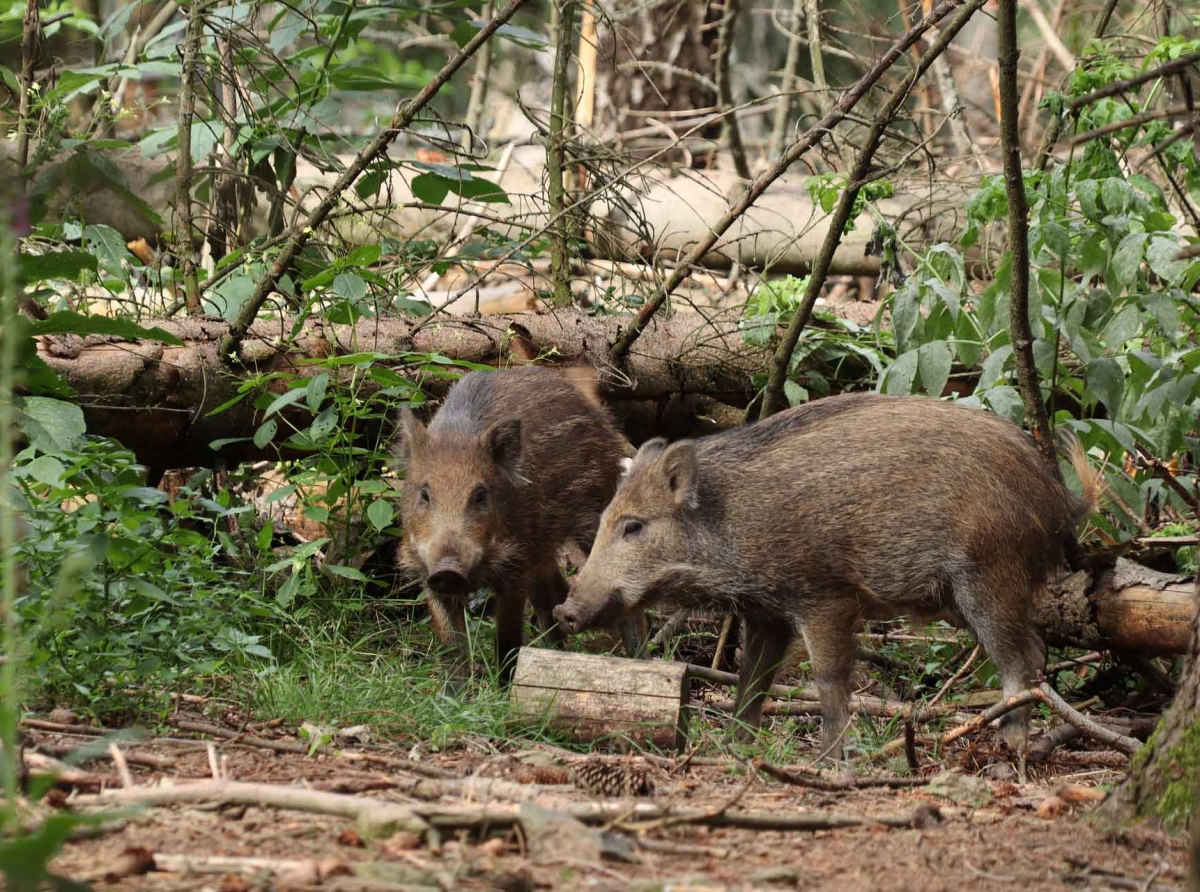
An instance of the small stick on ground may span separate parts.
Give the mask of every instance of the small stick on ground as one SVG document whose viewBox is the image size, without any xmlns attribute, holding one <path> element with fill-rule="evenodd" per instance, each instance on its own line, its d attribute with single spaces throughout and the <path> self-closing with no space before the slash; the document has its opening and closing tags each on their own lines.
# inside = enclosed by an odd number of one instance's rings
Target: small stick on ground
<svg viewBox="0 0 1200 892">
<path fill-rule="evenodd" d="M 125 757 L 123 753 L 115 743 L 111 743 L 108 748 L 108 752 L 118 772 L 122 785 L 126 788 L 131 788 L 135 786 L 135 782 Z"/>
<path fill-rule="evenodd" d="M 884 787 L 894 789 L 918 787 L 928 784 L 928 780 L 924 778 L 887 777 L 835 779 L 824 777 L 817 773 L 791 767 L 777 766 L 764 760 L 757 760 L 754 764 L 755 769 L 785 784 L 829 792 L 844 792 L 859 789 Z"/>
<path fill-rule="evenodd" d="M 723 622 L 719 635 L 714 655 L 711 666 L 711 670 L 719 670 L 722 657 L 733 624 L 734 616 L 732 613 L 726 613 Z"/>
</svg>

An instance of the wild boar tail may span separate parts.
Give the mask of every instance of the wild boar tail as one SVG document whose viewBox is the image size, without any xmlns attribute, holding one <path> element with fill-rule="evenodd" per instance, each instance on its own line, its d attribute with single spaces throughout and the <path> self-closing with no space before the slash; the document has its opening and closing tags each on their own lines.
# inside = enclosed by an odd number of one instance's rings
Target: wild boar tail
<svg viewBox="0 0 1200 892">
<path fill-rule="evenodd" d="M 1102 469 L 1093 467 L 1081 442 L 1073 433 L 1065 437 L 1064 447 L 1068 460 L 1080 481 L 1081 492 L 1078 498 L 1079 504 L 1079 521 L 1100 508 L 1104 501 L 1107 489 Z"/>
</svg>

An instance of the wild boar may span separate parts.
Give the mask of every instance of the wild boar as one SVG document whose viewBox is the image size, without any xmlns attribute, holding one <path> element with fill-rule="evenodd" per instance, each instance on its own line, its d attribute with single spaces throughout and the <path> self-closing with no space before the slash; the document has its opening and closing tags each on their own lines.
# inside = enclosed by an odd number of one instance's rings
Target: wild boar
<svg viewBox="0 0 1200 892">
<path fill-rule="evenodd" d="M 651 440 L 641 447 L 601 521 L 595 546 L 555 617 L 568 633 L 604 623 L 659 600 L 742 614 L 746 629 L 736 706 L 743 739 L 759 726 L 766 691 L 792 637 L 803 634 L 822 705 L 824 750 L 840 759 L 856 650 L 855 634 L 861 620 L 902 614 L 943 615 L 972 631 L 998 668 L 1006 697 L 1024 689 L 1044 667 L 1044 646 L 1029 617 L 1032 594 L 1075 547 L 1075 529 L 1096 505 L 1103 485 L 1076 443 L 1070 456 L 1084 487 L 1081 499 L 1053 477 L 1033 444 L 1017 426 L 983 411 L 926 398 L 854 394 L 826 398 L 780 413 L 763 422 L 692 441 Z M 1005 741 L 1020 750 L 1026 739 L 1030 712 L 1025 710 L 1002 723 Z"/>
<path fill-rule="evenodd" d="M 493 589 L 497 656 L 502 682 L 510 679 L 516 652 L 521 645 L 526 601 L 532 601 L 542 631 L 552 643 L 562 641 L 551 612 L 566 597 L 567 585 L 556 559 L 563 544 L 577 543 L 586 555 L 593 541 L 601 513 L 615 491 L 629 447 L 595 393 L 595 372 L 579 368 L 560 371 L 533 366 L 468 374 L 454 384 L 428 429 L 407 409 L 401 411 L 395 452 L 405 470 L 401 510 L 404 535 L 397 557 L 401 566 L 424 580 L 435 631 L 443 642 L 457 651 L 456 674 L 461 678 L 466 667 L 465 595 L 485 587 Z M 638 646 L 625 627 L 627 648 Z"/>
</svg>

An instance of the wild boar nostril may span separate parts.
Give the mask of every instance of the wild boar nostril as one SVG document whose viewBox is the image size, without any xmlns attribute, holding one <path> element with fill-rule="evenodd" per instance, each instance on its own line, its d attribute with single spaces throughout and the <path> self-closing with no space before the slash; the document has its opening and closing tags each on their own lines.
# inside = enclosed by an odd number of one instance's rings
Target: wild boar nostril
<svg viewBox="0 0 1200 892">
<path fill-rule="evenodd" d="M 439 562 L 427 579 L 427 584 L 433 592 L 449 594 L 466 592 L 469 586 L 464 570 L 458 562 L 445 560 Z"/>
</svg>

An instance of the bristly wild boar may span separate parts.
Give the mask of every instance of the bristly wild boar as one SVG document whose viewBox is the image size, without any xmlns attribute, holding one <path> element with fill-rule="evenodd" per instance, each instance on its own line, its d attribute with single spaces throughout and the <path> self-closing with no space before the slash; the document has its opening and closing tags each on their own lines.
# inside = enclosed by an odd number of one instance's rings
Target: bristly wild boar
<svg viewBox="0 0 1200 892">
<path fill-rule="evenodd" d="M 947 617 L 973 631 L 999 670 L 1006 697 L 1023 689 L 1044 669 L 1044 646 L 1029 617 L 1031 597 L 1075 543 L 1075 530 L 1100 499 L 1102 483 L 1076 443 L 1071 458 L 1085 489 L 1081 499 L 1052 477 L 1034 445 L 1018 427 L 989 413 L 930 399 L 855 394 L 826 398 L 779 414 L 758 424 L 671 445 L 660 439 L 643 444 L 603 517 L 593 551 L 555 616 L 568 632 L 607 622 L 657 600 L 742 613 L 747 624 L 736 705 L 744 737 L 760 724 L 764 695 L 793 635 L 803 634 L 822 704 L 824 750 L 840 759 L 860 620 L 910 614 Z M 1028 709 L 1001 724 L 1006 742 L 1022 750 L 1028 732 Z"/>
<path fill-rule="evenodd" d="M 572 541 L 588 553 L 602 512 L 615 491 L 629 447 L 595 392 L 595 371 L 579 368 L 557 371 L 533 366 L 506 370 L 469 373 L 455 383 L 428 429 L 407 409 L 401 411 L 395 452 L 405 469 L 401 511 L 404 535 L 397 558 L 401 566 L 420 575 L 428 590 L 431 614 L 438 637 L 456 651 L 458 675 L 466 668 L 465 595 L 485 586 L 493 591 L 500 679 L 507 683 L 521 642 L 526 600 L 532 601 L 541 627 L 551 642 L 562 641 L 551 610 L 565 599 L 568 587 L 556 561 L 561 546 Z"/>
</svg>

